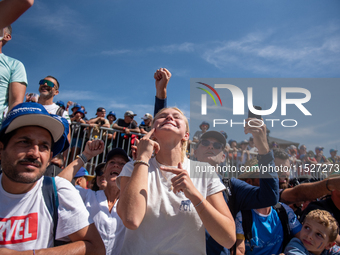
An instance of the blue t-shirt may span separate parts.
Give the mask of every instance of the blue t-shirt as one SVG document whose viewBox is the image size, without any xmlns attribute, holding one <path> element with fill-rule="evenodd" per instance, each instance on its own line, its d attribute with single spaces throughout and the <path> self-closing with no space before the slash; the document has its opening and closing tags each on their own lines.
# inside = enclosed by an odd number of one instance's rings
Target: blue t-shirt
<svg viewBox="0 0 340 255">
<path fill-rule="evenodd" d="M 27 78 L 25 69 L 23 64 L 19 61 L 13 58 L 7 56 L 2 53 L 0 53 L 0 125 L 3 117 L 3 113 L 5 109 L 8 105 L 8 101 L 9 85 L 13 82 L 17 82 L 25 84 L 27 87 Z"/>
<path fill-rule="evenodd" d="M 285 249 L 284 252 L 285 255 L 314 255 L 308 251 L 303 244 L 298 238 L 293 238 L 288 244 Z M 325 250 L 319 255 L 340 255 L 340 247 L 336 245 L 334 245 L 331 249 L 327 250 Z"/>
<path fill-rule="evenodd" d="M 256 210 L 252 210 L 253 225 L 252 226 L 252 238 L 249 243 L 247 240 L 245 242 L 246 254 L 257 254 L 255 255 L 264 254 L 280 254 L 282 251 L 283 236 L 284 237 L 282 225 L 277 212 L 271 206 L 271 212 L 267 215 L 263 215 L 259 213 Z M 298 220 L 295 214 L 292 209 L 288 206 L 281 203 L 286 211 L 287 212 L 290 230 L 293 236 L 301 230 L 302 226 Z M 236 227 L 237 239 L 244 239 L 244 234 L 242 224 L 242 215 L 240 211 L 236 216 Z M 252 251 L 250 251 L 250 247 L 254 247 Z"/>
</svg>

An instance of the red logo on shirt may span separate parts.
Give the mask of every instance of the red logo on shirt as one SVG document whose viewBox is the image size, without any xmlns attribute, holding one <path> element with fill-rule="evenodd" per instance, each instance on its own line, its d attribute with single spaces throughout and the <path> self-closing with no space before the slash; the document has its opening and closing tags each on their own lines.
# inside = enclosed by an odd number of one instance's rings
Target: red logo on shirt
<svg viewBox="0 0 340 255">
<path fill-rule="evenodd" d="M 38 215 L 38 213 L 32 213 L 25 216 L 14 216 L 10 218 L 0 218 L 0 245 L 13 244 L 17 243 L 21 243 L 37 239 Z"/>
</svg>

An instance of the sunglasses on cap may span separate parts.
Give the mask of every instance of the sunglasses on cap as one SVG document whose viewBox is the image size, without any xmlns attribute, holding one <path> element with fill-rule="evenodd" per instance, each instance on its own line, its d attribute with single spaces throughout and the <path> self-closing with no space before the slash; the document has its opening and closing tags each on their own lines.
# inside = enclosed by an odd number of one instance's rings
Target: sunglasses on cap
<svg viewBox="0 0 340 255">
<path fill-rule="evenodd" d="M 210 145 L 211 144 L 212 144 L 214 149 L 221 149 L 223 146 L 223 144 L 218 142 L 211 142 L 208 140 L 203 140 L 202 139 L 201 144 L 206 147 Z"/>
<path fill-rule="evenodd" d="M 48 80 L 44 79 L 43 79 L 39 81 L 39 85 L 44 85 L 46 83 L 48 86 L 53 88 L 55 85 L 54 83 Z"/>
</svg>

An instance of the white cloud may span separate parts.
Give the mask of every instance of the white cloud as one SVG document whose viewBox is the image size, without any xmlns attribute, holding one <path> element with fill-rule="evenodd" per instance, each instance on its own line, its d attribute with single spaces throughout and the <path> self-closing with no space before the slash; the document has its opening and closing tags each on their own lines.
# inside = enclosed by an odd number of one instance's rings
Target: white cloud
<svg viewBox="0 0 340 255">
<path fill-rule="evenodd" d="M 148 48 L 147 47 L 147 51 L 154 52 L 161 52 L 171 54 L 171 53 L 182 52 L 194 52 L 195 50 L 195 46 L 193 43 L 185 42 L 181 44 L 175 44 L 160 46 L 156 46 Z"/>
<path fill-rule="evenodd" d="M 115 49 L 101 52 L 104 54 L 111 55 L 124 54 L 145 54 L 157 52 L 168 54 L 182 53 L 193 54 L 199 56 L 205 61 L 213 65 L 217 68 L 228 73 L 231 67 L 235 67 L 261 74 L 280 75 L 290 75 L 303 77 L 311 74 L 323 74 L 339 72 L 340 66 L 340 28 L 335 21 L 327 25 L 321 25 L 310 29 L 301 33 L 299 31 L 286 33 L 281 29 L 269 29 L 266 31 L 251 33 L 241 38 L 235 40 L 219 41 L 209 41 L 197 44 L 189 42 L 149 47 L 145 49 L 127 49 L 119 50 Z"/>
<path fill-rule="evenodd" d="M 69 90 L 62 90 L 58 95 L 56 99 L 59 100 L 66 100 L 66 101 L 70 100 L 74 101 L 83 100 L 98 100 L 99 97 L 100 99 L 100 95 L 95 93 L 92 91 L 83 91 L 75 90 L 77 91 Z"/>
<path fill-rule="evenodd" d="M 90 29 L 83 24 L 85 23 L 82 19 L 80 14 L 72 9 L 65 5 L 58 5 L 53 9 L 49 9 L 45 3 L 41 2 L 37 2 L 32 10 L 37 13 L 32 13 L 31 18 L 26 18 L 29 23 L 33 26 L 39 27 L 49 33 L 57 33 L 66 36 L 72 31 L 72 38 L 80 37 L 83 38 L 88 35 Z"/>
<path fill-rule="evenodd" d="M 315 31 L 307 31 L 305 35 L 295 35 L 290 38 L 283 38 L 279 31 L 275 32 L 271 31 L 266 33 L 261 32 L 250 34 L 238 40 L 220 42 L 216 45 L 211 47 L 206 46 L 207 50 L 203 50 L 202 55 L 204 60 L 222 70 L 226 70 L 233 65 L 258 73 L 269 73 L 274 75 L 278 73 L 282 74 L 286 73 L 303 76 L 303 75 L 312 71 L 320 71 L 324 73 L 335 71 L 339 71 L 340 39 L 338 35 L 340 28 L 333 25 L 328 25 L 332 28 L 325 26 L 324 29 L 318 27 L 319 33 L 315 33 Z"/>
</svg>

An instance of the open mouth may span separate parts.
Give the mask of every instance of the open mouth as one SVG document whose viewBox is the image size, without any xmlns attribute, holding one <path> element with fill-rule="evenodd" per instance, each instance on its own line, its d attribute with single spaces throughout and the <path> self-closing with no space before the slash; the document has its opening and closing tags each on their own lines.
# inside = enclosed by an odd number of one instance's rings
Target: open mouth
<svg viewBox="0 0 340 255">
<path fill-rule="evenodd" d="M 118 176 L 119 174 L 119 173 L 115 171 L 111 171 L 113 172 L 110 172 L 110 176 Z"/>
</svg>

